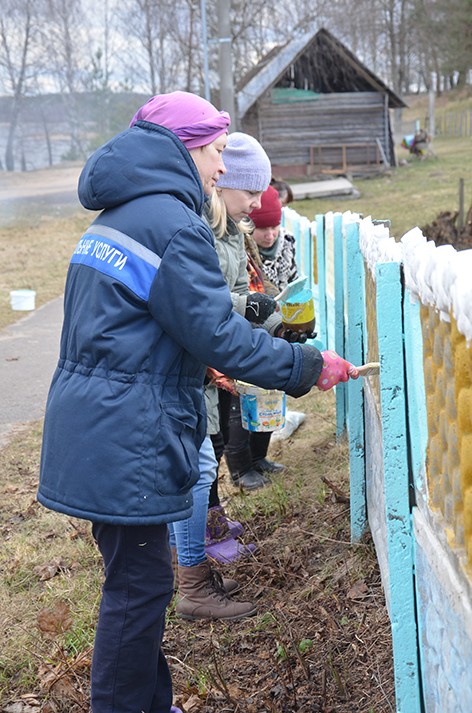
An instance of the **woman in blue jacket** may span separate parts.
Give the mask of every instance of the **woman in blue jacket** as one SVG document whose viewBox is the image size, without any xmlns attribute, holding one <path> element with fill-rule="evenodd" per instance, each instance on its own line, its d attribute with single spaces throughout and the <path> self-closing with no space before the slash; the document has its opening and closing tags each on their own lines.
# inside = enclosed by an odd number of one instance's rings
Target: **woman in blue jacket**
<svg viewBox="0 0 472 713">
<path fill-rule="evenodd" d="M 45 507 L 93 522 L 93 533 L 104 560 L 105 575 L 92 664 L 92 713 L 170 713 L 172 702 L 172 680 L 161 648 L 166 608 L 173 594 L 173 579 L 166 523 L 189 517 L 192 511 L 191 488 L 198 478 L 198 451 L 205 435 L 206 421 L 202 387 L 207 364 L 235 378 L 240 377 L 262 387 L 280 389 L 295 397 L 307 393 L 325 372 L 323 356 L 315 348 L 271 338 L 265 330 L 254 330 L 245 319 L 233 311 L 230 294 L 220 270 L 211 232 L 201 217 L 204 202 L 225 170 L 222 158 L 230 117 L 199 97 L 182 91 L 151 98 L 136 114 L 129 128 L 98 149 L 88 160 L 79 179 L 79 197 L 86 209 L 101 211 L 79 241 L 69 266 L 64 299 L 64 317 L 58 365 L 51 384 L 46 410 L 38 498 Z M 347 380 L 351 365 L 338 357 L 336 380 Z"/>
</svg>

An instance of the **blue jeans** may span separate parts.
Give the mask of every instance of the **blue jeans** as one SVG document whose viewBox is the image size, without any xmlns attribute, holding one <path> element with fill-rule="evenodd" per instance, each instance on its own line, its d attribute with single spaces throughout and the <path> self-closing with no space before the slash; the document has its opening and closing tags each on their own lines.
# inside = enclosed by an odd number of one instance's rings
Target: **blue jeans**
<svg viewBox="0 0 472 713">
<path fill-rule="evenodd" d="M 168 524 L 170 546 L 176 547 L 179 566 L 193 566 L 205 561 L 205 537 L 208 509 L 209 493 L 211 486 L 217 475 L 218 464 L 215 456 L 211 437 L 206 435 L 199 452 L 199 465 L 200 475 L 199 479 L 192 489 L 193 503 L 193 512 L 191 518 Z"/>
<path fill-rule="evenodd" d="M 173 573 L 166 525 L 134 526 L 118 526 L 94 522 L 92 531 L 103 558 L 105 567 L 105 581 L 103 587 L 93 655 L 91 681 L 91 709 L 93 713 L 170 713 L 172 701 L 172 682 L 166 659 L 161 647 L 164 630 L 166 608 L 173 596 Z"/>
</svg>

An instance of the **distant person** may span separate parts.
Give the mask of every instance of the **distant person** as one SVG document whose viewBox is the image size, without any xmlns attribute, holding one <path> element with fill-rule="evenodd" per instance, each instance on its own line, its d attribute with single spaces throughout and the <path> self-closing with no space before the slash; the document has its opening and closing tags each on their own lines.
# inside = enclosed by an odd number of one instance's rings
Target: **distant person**
<svg viewBox="0 0 472 713">
<path fill-rule="evenodd" d="M 282 209 L 278 193 L 272 185 L 261 196 L 261 207 L 253 211 L 250 216 L 255 226 L 252 235 L 258 247 L 264 273 L 269 281 L 274 284 L 279 292 L 299 276 L 296 261 L 296 249 L 294 236 L 281 226 L 282 216 Z"/>
<path fill-rule="evenodd" d="M 315 348 L 275 339 L 234 312 L 229 290 L 221 274 L 212 233 L 201 217 L 205 200 L 225 170 L 222 157 L 231 118 L 203 99 L 186 91 L 153 96 L 135 115 L 129 128 L 111 139 L 88 159 L 79 180 L 79 196 L 84 208 L 100 212 L 80 239 L 72 257 L 66 281 L 60 355 L 48 397 L 45 416 L 38 499 L 45 506 L 69 516 L 91 520 L 93 535 L 103 557 L 105 573 L 91 671 L 91 713 L 169 713 L 172 708 L 172 680 L 162 647 L 166 610 L 173 594 L 173 576 L 166 523 L 187 518 L 192 514 L 191 488 L 199 478 L 198 453 L 206 432 L 203 384 L 207 366 L 267 388 L 278 388 L 296 397 L 305 394 L 318 382 L 321 389 L 357 374 L 355 367 L 336 355 L 335 364 Z"/>
<path fill-rule="evenodd" d="M 292 189 L 289 183 L 288 183 L 282 179 L 279 179 L 272 177 L 270 185 L 277 190 L 282 207 L 286 207 L 289 203 L 293 202 L 294 198 Z"/>
</svg>

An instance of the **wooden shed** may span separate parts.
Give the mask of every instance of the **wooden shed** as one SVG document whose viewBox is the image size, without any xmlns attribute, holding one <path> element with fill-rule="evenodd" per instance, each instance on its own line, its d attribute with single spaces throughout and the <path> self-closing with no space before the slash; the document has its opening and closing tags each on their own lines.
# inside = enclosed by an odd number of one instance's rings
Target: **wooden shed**
<svg viewBox="0 0 472 713">
<path fill-rule="evenodd" d="M 380 171 L 396 163 L 390 117 L 390 109 L 405 107 L 405 103 L 328 31 L 324 28 L 314 33 L 309 33 L 274 48 L 243 77 L 236 90 L 239 129 L 257 138 L 265 148 L 272 162 L 274 174 L 284 177 L 311 176 L 326 173 L 340 174 L 370 171 Z"/>
</svg>

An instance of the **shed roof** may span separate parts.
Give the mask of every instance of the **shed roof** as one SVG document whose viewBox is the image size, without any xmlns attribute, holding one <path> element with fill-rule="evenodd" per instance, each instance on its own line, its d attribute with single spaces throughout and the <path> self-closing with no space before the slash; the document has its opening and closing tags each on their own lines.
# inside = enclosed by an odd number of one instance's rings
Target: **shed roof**
<svg viewBox="0 0 472 713">
<path fill-rule="evenodd" d="M 329 93 L 361 91 L 375 91 L 387 94 L 390 108 L 398 108 L 407 106 L 402 99 L 371 71 L 342 43 L 338 40 L 324 27 L 316 32 L 311 31 L 275 47 L 262 58 L 242 79 L 237 88 L 237 98 L 239 119 L 243 117 L 264 92 L 277 85 L 305 89 L 315 92 Z M 304 82 L 304 86 L 297 87 L 297 73 Z M 288 77 L 287 72 L 292 66 L 296 71 Z"/>
</svg>

